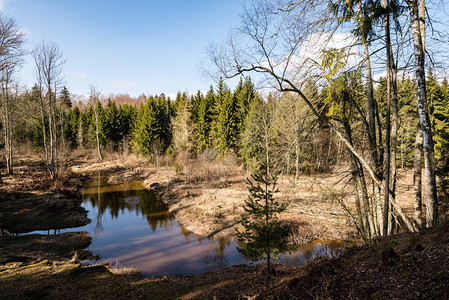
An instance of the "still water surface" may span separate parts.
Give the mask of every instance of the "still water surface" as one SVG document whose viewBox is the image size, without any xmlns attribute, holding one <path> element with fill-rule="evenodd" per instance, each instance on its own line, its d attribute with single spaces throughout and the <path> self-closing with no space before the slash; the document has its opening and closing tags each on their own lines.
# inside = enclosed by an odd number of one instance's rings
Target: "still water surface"
<svg viewBox="0 0 449 300">
<path fill-rule="evenodd" d="M 185 274 L 199 274 L 233 265 L 251 263 L 235 249 L 238 244 L 233 240 L 214 238 L 200 237 L 185 230 L 168 211 L 167 206 L 158 198 L 157 194 L 144 188 L 141 182 L 135 182 L 111 185 L 107 183 L 107 177 L 100 175 L 82 189 L 83 205 L 88 212 L 88 217 L 93 221 L 88 225 L 76 229 L 88 231 L 92 237 L 92 243 L 89 248 L 93 253 L 101 255 L 101 262 L 109 262 L 114 265 L 137 268 L 148 276 L 155 276 Z M 280 262 L 292 265 L 301 265 L 312 258 L 328 254 L 335 254 L 335 245 L 327 243 L 316 242 L 300 247 L 295 253 L 285 255 L 281 258 Z"/>
</svg>

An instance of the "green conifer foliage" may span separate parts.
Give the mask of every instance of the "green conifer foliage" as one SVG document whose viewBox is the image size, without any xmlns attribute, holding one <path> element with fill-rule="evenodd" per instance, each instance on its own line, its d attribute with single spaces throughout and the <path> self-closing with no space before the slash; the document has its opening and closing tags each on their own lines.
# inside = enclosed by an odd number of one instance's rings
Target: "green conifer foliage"
<svg viewBox="0 0 449 300">
<path fill-rule="evenodd" d="M 268 104 L 258 99 L 251 103 L 248 115 L 245 121 L 245 130 L 242 132 L 240 137 L 241 141 L 241 145 L 240 154 L 247 169 L 253 170 L 258 166 L 260 162 L 265 160 L 266 154 L 265 140 L 271 135 L 270 132 L 267 132 L 266 123 L 269 112 Z"/>
<path fill-rule="evenodd" d="M 239 83 L 234 93 L 234 97 L 236 98 L 237 108 L 237 114 L 238 128 L 237 126 L 238 131 L 237 133 L 239 138 L 245 127 L 245 122 L 250 109 L 251 105 L 258 97 L 258 93 L 256 92 L 250 77 L 246 77 L 244 83 L 241 78 Z M 238 142 L 239 147 L 241 146 L 240 139 Z"/>
<path fill-rule="evenodd" d="M 449 106 L 447 86 L 447 80 L 443 81 L 441 87 L 439 84 L 431 69 L 429 69 L 426 85 L 427 93 L 427 97 L 429 105 L 429 111 L 432 128 L 434 134 L 435 152 L 435 158 L 437 162 L 437 167 L 440 167 L 449 157 L 448 153 L 449 147 Z"/>
<path fill-rule="evenodd" d="M 216 116 L 214 130 L 215 135 L 214 139 L 216 149 L 219 153 L 223 154 L 227 153 L 231 149 L 235 151 L 237 147 L 238 133 L 238 126 L 237 105 L 235 97 L 234 98 L 228 89 L 224 94 L 217 106 L 218 115 Z"/>
<path fill-rule="evenodd" d="M 198 123 L 199 111 L 201 104 L 204 100 L 204 98 L 200 91 L 197 91 L 197 93 L 191 97 L 190 106 L 190 108 L 191 118 L 194 123 Z"/>
<path fill-rule="evenodd" d="M 237 249 L 252 261 L 258 261 L 262 259 L 266 259 L 267 268 L 270 273 L 271 270 L 271 263 L 272 259 L 276 259 L 278 255 L 293 249 L 293 247 L 287 243 L 288 232 L 288 228 L 279 222 L 277 218 L 278 214 L 286 210 L 286 205 L 278 203 L 274 198 L 274 193 L 279 192 L 276 188 L 276 176 L 269 175 L 264 171 L 259 171 L 251 175 L 251 179 L 247 179 L 247 183 L 249 194 L 244 207 L 246 214 L 242 217 L 241 222 L 244 228 L 243 231 L 237 230 L 238 241 L 243 242 L 243 246 Z"/>
<path fill-rule="evenodd" d="M 212 85 L 206 96 L 201 98 L 201 101 L 198 106 L 197 113 L 197 118 L 195 122 L 195 125 L 197 137 L 197 150 L 200 152 L 204 151 L 207 148 L 211 147 L 211 129 L 213 117 L 213 110 L 215 102 L 215 97 Z"/>
<path fill-rule="evenodd" d="M 397 151 L 399 155 L 400 163 L 401 167 L 413 165 L 414 151 L 417 119 L 415 85 L 414 82 L 408 78 L 398 82 L 398 105 L 399 109 L 398 113 L 400 121 L 400 125 L 398 131 L 398 145 Z"/>
<path fill-rule="evenodd" d="M 72 108 L 72 104 L 70 94 L 67 88 L 64 86 L 61 92 L 60 101 L 63 107 L 68 109 Z"/>
<path fill-rule="evenodd" d="M 146 103 L 141 105 L 139 108 L 134 126 L 133 135 L 133 142 L 135 147 L 138 152 L 145 156 L 153 153 L 156 146 L 158 152 L 163 151 L 171 143 L 171 125 L 170 120 L 172 112 L 172 107 L 168 100 L 162 94 L 159 98 L 150 97 Z"/>
<path fill-rule="evenodd" d="M 121 125 L 121 129 L 122 139 L 128 136 L 132 131 L 137 112 L 137 107 L 133 105 L 125 104 L 119 107 L 119 115 L 121 119 L 120 123 Z"/>
<path fill-rule="evenodd" d="M 77 136 L 80 124 L 81 113 L 78 107 L 75 107 L 69 111 L 66 118 L 66 122 L 65 122 L 63 127 L 64 137 L 70 146 L 71 148 L 75 148 L 77 145 Z"/>
</svg>

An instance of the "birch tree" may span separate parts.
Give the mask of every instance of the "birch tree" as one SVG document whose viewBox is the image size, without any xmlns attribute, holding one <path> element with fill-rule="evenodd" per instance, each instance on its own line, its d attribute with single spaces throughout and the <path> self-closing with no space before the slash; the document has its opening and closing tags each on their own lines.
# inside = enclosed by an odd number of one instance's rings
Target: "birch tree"
<svg viewBox="0 0 449 300">
<path fill-rule="evenodd" d="M 303 91 L 305 82 L 312 77 L 318 82 L 322 82 L 326 80 L 323 76 L 319 56 L 324 50 L 332 48 L 332 44 L 340 44 L 340 48 L 346 48 L 347 54 L 351 54 L 351 42 L 344 47 L 345 39 L 352 39 L 350 34 L 333 34 L 338 28 L 339 21 L 327 8 L 327 3 L 311 0 L 298 2 L 294 1 L 253 1 L 246 9 L 242 17 L 242 26 L 232 33 L 225 43 L 218 45 L 212 44 L 209 49 L 209 55 L 219 74 L 229 78 L 245 73 L 252 72 L 261 74 L 266 80 L 266 84 L 282 92 L 292 92 L 302 99 L 319 122 L 333 131 L 359 163 L 360 167 L 372 179 L 373 183 L 387 194 L 391 193 L 389 178 L 387 189 L 382 182 L 382 176 L 362 154 L 363 150 L 357 149 L 355 144 L 350 141 L 345 130 L 344 122 L 327 115 L 323 107 L 312 102 Z M 417 230 L 393 198 L 389 200 L 408 229 L 412 231 Z M 335 72 L 345 71 L 337 68 Z M 334 40 L 340 38 L 339 42 Z"/>
<path fill-rule="evenodd" d="M 20 66 L 22 62 L 22 58 L 25 53 L 23 46 L 25 39 L 25 35 L 17 25 L 13 19 L 8 17 L 0 16 L 0 79 L 1 83 L 0 102 L 2 117 L 3 132 L 5 148 L 6 174 L 13 174 L 13 143 L 12 145 L 13 130 L 14 100 L 17 96 L 17 87 L 14 92 L 14 74 Z M 0 182 L 2 182 L 1 178 L 0 174 Z"/>
<path fill-rule="evenodd" d="M 438 218 L 438 202 L 435 172 L 434 146 L 433 142 L 431 126 L 427 104 L 426 91 L 425 64 L 425 30 L 420 17 L 425 15 L 425 7 L 424 2 L 420 6 L 417 0 L 405 0 L 409 10 L 414 49 L 414 58 L 415 74 L 417 85 L 417 108 L 423 139 L 424 166 L 426 193 L 426 226 L 431 227 L 437 224 Z"/>
<path fill-rule="evenodd" d="M 36 83 L 38 87 L 40 101 L 43 142 L 45 152 L 47 169 L 52 179 L 55 179 L 58 175 L 58 149 L 57 114 L 57 96 L 64 83 L 63 68 L 65 60 L 60 49 L 57 45 L 52 43 L 43 42 L 37 45 L 32 53 L 35 63 Z"/>
<path fill-rule="evenodd" d="M 96 142 L 98 158 L 101 161 L 103 158 L 101 151 L 100 145 L 99 126 L 99 104 L 101 91 L 96 87 L 94 85 L 90 85 L 90 95 L 89 100 L 91 104 L 94 108 L 95 122 L 95 130 Z"/>
</svg>

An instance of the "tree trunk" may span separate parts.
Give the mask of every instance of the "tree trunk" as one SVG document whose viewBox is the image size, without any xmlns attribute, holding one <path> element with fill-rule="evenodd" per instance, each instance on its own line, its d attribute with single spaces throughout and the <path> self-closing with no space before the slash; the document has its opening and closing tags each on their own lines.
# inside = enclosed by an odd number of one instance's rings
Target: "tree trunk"
<svg viewBox="0 0 449 300">
<path fill-rule="evenodd" d="M 368 197 L 366 186 L 366 182 L 363 180 L 363 172 L 357 158 L 354 154 L 350 152 L 351 169 L 352 177 L 356 190 L 356 199 L 357 218 L 359 223 L 359 227 L 363 235 L 363 239 L 369 239 L 372 231 L 371 230 L 370 223 L 368 215 L 369 214 Z M 347 139 L 352 145 L 352 134 L 349 122 L 344 121 L 344 126 Z"/>
<path fill-rule="evenodd" d="M 421 126 L 418 120 L 416 131 L 416 137 L 414 155 L 414 164 L 413 168 L 414 170 L 413 178 L 414 194 L 414 219 L 416 224 L 418 228 L 422 227 L 422 167 L 422 154 L 423 148 L 422 139 L 422 135 Z"/>
<path fill-rule="evenodd" d="M 417 120 L 418 118 L 415 144 L 414 161 L 414 178 L 413 176 L 414 184 L 414 218 L 416 223 L 419 228 L 422 227 L 422 165 L 423 139 L 422 132 L 419 119 L 419 113 L 417 110 Z M 421 37 L 421 41 L 423 50 L 425 53 L 425 39 L 426 35 L 425 24 L 425 0 L 419 0 L 420 31 Z"/>
<path fill-rule="evenodd" d="M 387 57 L 387 103 L 386 122 L 385 143 L 386 147 L 385 151 L 386 157 L 385 157 L 384 180 L 384 196 L 383 219 L 383 224 L 382 235 L 388 235 L 388 229 L 391 228 L 390 221 L 390 179 L 391 149 L 391 141 L 390 137 L 391 131 L 390 117 L 391 113 L 391 59 L 390 60 L 391 55 L 390 28 L 390 22 L 389 13 L 386 13 L 384 19 L 385 34 Z M 381 4 L 385 7 L 388 7 L 388 1 L 383 0 Z"/>
<path fill-rule="evenodd" d="M 390 75 L 391 83 L 391 132 L 390 139 L 391 145 L 390 152 L 391 150 L 390 159 L 390 186 L 392 197 L 395 198 L 396 192 L 396 183 L 397 167 L 396 163 L 397 145 L 398 118 L 398 105 L 397 98 L 398 100 L 397 89 L 397 68 L 394 61 L 392 51 L 390 48 L 390 55 L 391 63 L 390 61 L 391 77 Z M 392 216 L 390 216 L 391 221 L 390 222 L 389 235 L 393 232 L 396 227 L 395 224 L 396 223 Z M 393 212 L 393 208 L 391 207 L 391 212 Z"/>
<path fill-rule="evenodd" d="M 99 159 L 100 160 L 104 159 L 103 158 L 101 153 L 99 137 L 99 127 L 98 104 L 98 100 L 95 104 L 95 114 L 96 136 L 97 148 Z"/>
<path fill-rule="evenodd" d="M 3 124 L 4 142 L 5 152 L 6 174 L 13 174 L 13 170 L 12 163 L 13 165 L 12 156 L 12 117 L 10 109 L 11 101 L 9 91 L 9 85 L 10 75 L 8 69 L 5 69 L 2 78 L 2 96 L 1 94 L 3 105 Z"/>
<path fill-rule="evenodd" d="M 49 126 L 50 148 L 50 173 L 51 179 L 55 179 L 56 178 L 55 163 L 56 149 L 56 145 L 54 127 L 54 114 L 52 97 L 52 93 L 51 89 L 48 90 L 49 104 Z"/>
<path fill-rule="evenodd" d="M 365 35 L 362 39 L 364 53 L 363 55 L 364 59 L 366 82 L 366 89 L 368 109 L 368 139 L 370 151 L 370 166 L 379 173 L 381 163 L 379 159 L 376 134 L 376 104 L 373 91 L 374 91 L 370 59 L 369 48 Z M 373 211 L 371 215 L 373 224 L 372 230 L 373 235 L 377 235 L 380 231 L 381 224 L 380 223 L 381 208 L 377 204 L 378 202 L 380 206 L 380 193 L 379 189 L 373 181 L 373 200 L 372 205 Z M 362 17 L 362 10 L 361 3 L 359 0 L 358 4 L 359 16 Z M 380 126 L 378 131 L 381 132 Z"/>
<path fill-rule="evenodd" d="M 45 116 L 46 115 L 45 112 L 44 99 L 42 94 L 42 90 L 40 88 L 40 96 L 39 96 L 41 107 L 41 118 L 42 126 L 43 142 L 46 159 L 45 161 L 46 163 L 47 170 L 50 174 L 49 156 L 47 143 L 47 139 L 46 135 L 47 135 L 46 129 Z"/>
<path fill-rule="evenodd" d="M 417 82 L 417 103 L 418 111 L 423 137 L 424 163 L 426 187 L 426 226 L 431 227 L 437 224 L 438 218 L 438 203 L 436 183 L 435 173 L 434 150 L 434 146 L 432 136 L 430 120 L 427 108 L 425 70 L 425 57 L 423 40 L 421 35 L 418 5 L 417 0 L 407 0 L 410 12 L 412 34 L 413 36 L 415 60 L 415 74 Z"/>
</svg>

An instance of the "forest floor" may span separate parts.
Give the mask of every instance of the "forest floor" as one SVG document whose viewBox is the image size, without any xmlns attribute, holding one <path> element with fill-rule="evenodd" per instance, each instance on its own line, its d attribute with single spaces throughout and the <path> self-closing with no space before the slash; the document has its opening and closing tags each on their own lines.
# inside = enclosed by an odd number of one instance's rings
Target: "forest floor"
<svg viewBox="0 0 449 300">
<path fill-rule="evenodd" d="M 118 298 L 141 299 L 211 299 L 215 296 L 219 299 L 255 298 L 264 299 L 333 298 L 448 298 L 449 285 L 449 222 L 438 227 L 418 233 L 405 233 L 376 241 L 361 247 L 352 247 L 338 258 L 321 258 L 301 267 L 275 265 L 275 275 L 268 276 L 262 266 L 236 266 L 197 276 L 176 276 L 153 278 L 143 278 L 134 270 L 112 268 L 108 266 L 82 266 L 78 261 L 90 255 L 84 250 L 90 243 L 90 236 L 83 232 L 55 235 L 0 236 L 0 299 L 29 299 L 44 298 L 103 299 Z M 172 167 L 163 166 L 156 168 L 143 159 L 132 157 L 115 159 L 100 163 L 76 156 L 67 166 L 67 171 L 55 182 L 49 181 L 42 171 L 43 165 L 34 159 L 19 157 L 15 175 L 3 177 L 5 184 L 0 185 L 0 228 L 18 232 L 34 230 L 49 230 L 82 225 L 89 221 L 84 210 L 80 208 L 80 197 L 77 193 L 90 174 L 101 172 L 111 173 L 110 182 L 119 182 L 138 179 L 145 180 L 146 186 L 160 192 L 179 221 L 193 232 L 203 235 L 217 234 L 224 236 L 234 236 L 233 228 L 246 196 L 245 173 L 240 170 L 235 172 L 226 164 L 198 173 L 193 170 L 174 171 Z M 285 176 L 280 178 L 278 200 L 289 204 L 289 210 L 281 216 L 296 232 L 297 241 L 302 242 L 317 238 L 352 239 L 354 235 L 346 218 L 342 216 L 335 197 L 350 197 L 348 180 L 343 172 L 318 177 L 302 176 L 295 183 Z M 399 199 L 409 212 L 411 205 L 409 175 L 405 173 L 400 176 L 398 187 L 401 191 Z"/>
</svg>

